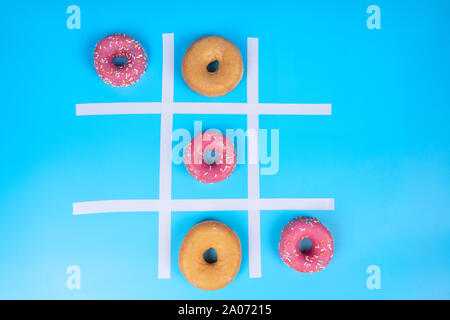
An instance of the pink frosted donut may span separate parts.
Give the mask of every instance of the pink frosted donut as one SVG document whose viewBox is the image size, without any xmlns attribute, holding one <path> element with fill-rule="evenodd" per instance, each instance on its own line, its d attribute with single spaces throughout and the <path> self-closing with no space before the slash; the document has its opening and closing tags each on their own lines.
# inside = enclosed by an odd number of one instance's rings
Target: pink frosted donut
<svg viewBox="0 0 450 320">
<path fill-rule="evenodd" d="M 299 217 L 287 223 L 282 232 L 279 247 L 279 254 L 284 263 L 290 267 L 300 272 L 306 272 L 313 273 L 324 269 L 328 264 L 332 258 L 334 249 L 333 239 L 330 233 L 326 227 L 322 225 L 318 219 L 309 217 Z M 301 252 L 299 248 L 299 242 L 305 238 L 309 238 L 312 244 L 310 249 L 305 252 Z"/>
<path fill-rule="evenodd" d="M 222 181 L 229 177 L 234 170 L 236 165 L 236 152 L 231 141 L 220 133 L 213 131 L 207 131 L 198 135 L 188 144 L 184 150 L 184 162 L 188 171 L 194 178 L 203 183 L 213 183 Z"/>
<path fill-rule="evenodd" d="M 145 72 L 147 65 L 147 56 L 143 48 L 138 41 L 127 35 L 123 34 L 116 34 L 105 37 L 97 43 L 94 53 L 94 65 L 97 72 L 100 77 L 104 82 L 113 86 L 125 87 L 133 84 L 137 82 Z"/>
</svg>

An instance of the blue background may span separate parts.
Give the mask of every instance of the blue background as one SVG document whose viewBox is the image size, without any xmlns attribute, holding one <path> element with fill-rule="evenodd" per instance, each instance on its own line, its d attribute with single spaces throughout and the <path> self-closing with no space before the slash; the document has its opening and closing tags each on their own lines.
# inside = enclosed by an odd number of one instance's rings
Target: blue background
<svg viewBox="0 0 450 320">
<path fill-rule="evenodd" d="M 448 1 L 312 1 L 227 1 L 226 5 L 209 1 L 90 1 L 9 1 L 0 10 L 1 61 L 0 174 L 0 298 L 60 298 L 64 299 L 99 298 L 152 299 L 311 299 L 315 298 L 406 299 L 426 298 L 448 299 L 450 295 L 449 111 L 450 33 Z M 335 197 L 336 211 L 302 212 L 261 212 L 262 279 L 248 278 L 247 212 L 226 212 L 172 213 L 172 280 L 157 280 L 157 213 L 120 213 L 72 216 L 73 201 L 158 198 L 160 115 L 135 115 L 75 117 L 75 104 L 95 102 L 156 102 L 161 100 L 162 35 L 165 31 L 175 33 L 175 101 L 246 101 L 246 74 L 238 87 L 227 96 L 213 99 L 200 96 L 186 86 L 180 73 L 182 56 L 191 42 L 206 34 L 224 35 L 238 46 L 246 60 L 246 37 L 259 37 L 259 90 L 261 102 L 288 103 L 333 103 L 333 116 L 260 116 L 260 128 L 280 129 L 280 167 L 277 175 L 261 177 L 261 197 Z M 243 264 L 235 280 L 221 291 L 205 292 L 194 288 L 183 277 L 177 265 L 178 248 L 188 228 L 205 218 L 217 218 L 236 230 L 243 244 Z M 276 250 L 282 226 L 298 215 L 316 215 L 331 231 L 335 240 L 335 256 L 326 270 L 314 274 L 300 274 L 282 264 Z M 125 32 L 140 41 L 149 55 L 148 71 L 136 85 L 128 88 L 114 88 L 104 84 L 97 76 L 92 63 L 95 44 L 107 34 Z M 173 193 L 175 198 L 195 198 L 227 196 L 247 197 L 246 166 L 240 166 L 228 181 L 206 187 L 194 181 L 181 165 L 173 167 Z M 193 120 L 203 120 L 203 127 L 246 129 L 245 116 L 213 116 L 175 115 L 174 127 L 193 129 Z M 73 263 L 81 267 L 81 290 L 66 289 L 66 268 Z M 373 3 L 381 7 L 381 31 L 366 28 L 367 7 Z M 66 8 L 73 3 L 81 8 L 81 30 L 68 30 Z M 381 269 L 381 290 L 367 290 L 367 266 L 378 265 Z"/>
</svg>

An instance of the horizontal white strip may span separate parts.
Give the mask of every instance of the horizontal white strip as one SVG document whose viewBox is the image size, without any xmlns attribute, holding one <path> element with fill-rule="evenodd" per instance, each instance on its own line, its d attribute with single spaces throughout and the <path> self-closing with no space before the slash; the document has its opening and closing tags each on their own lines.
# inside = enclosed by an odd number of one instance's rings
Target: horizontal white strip
<svg viewBox="0 0 450 320">
<path fill-rule="evenodd" d="M 149 103 L 146 102 L 142 103 L 96 103 L 80 104 L 76 104 L 76 116 L 93 115 L 103 115 L 126 114 L 160 114 L 162 109 L 162 102 Z"/>
<path fill-rule="evenodd" d="M 335 210 L 334 198 L 303 198 L 295 199 L 297 198 L 274 199 L 270 199 L 267 198 L 263 199 L 259 199 L 257 204 L 255 205 L 262 210 Z"/>
<path fill-rule="evenodd" d="M 98 103 L 76 104 L 76 116 L 97 115 L 142 114 L 159 114 L 163 109 L 169 109 L 176 114 L 261 114 L 284 115 L 331 115 L 331 104 L 286 104 L 264 103 L 180 103 L 143 102 L 139 103 Z"/>
<path fill-rule="evenodd" d="M 76 215 L 100 213 L 123 212 L 156 212 L 163 208 L 172 211 L 245 211 L 250 208 L 264 210 L 334 210 L 334 198 L 288 198 L 286 199 L 259 199 L 255 200 L 241 199 L 190 199 L 154 200 L 109 200 L 97 201 L 77 202 L 73 203 L 73 214 Z"/>
<path fill-rule="evenodd" d="M 73 215 L 96 213 L 125 212 L 140 212 L 155 211 L 159 211 L 160 204 L 158 203 L 162 200 L 104 200 L 100 201 L 74 202 L 73 205 Z"/>
</svg>

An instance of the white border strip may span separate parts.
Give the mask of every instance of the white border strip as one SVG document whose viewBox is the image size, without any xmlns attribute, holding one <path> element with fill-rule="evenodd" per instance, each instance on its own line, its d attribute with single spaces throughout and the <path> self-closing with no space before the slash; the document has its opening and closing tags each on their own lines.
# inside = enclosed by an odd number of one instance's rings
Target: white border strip
<svg viewBox="0 0 450 320">
<path fill-rule="evenodd" d="M 256 208 L 260 210 L 281 211 L 296 210 L 294 211 L 307 210 L 335 210 L 334 198 L 284 198 L 286 199 L 278 198 L 275 199 L 265 198 L 260 200 L 237 199 L 174 199 L 166 201 L 155 199 L 115 200 L 89 201 L 73 203 L 73 215 L 97 214 L 101 213 L 142 212 L 148 213 L 153 212 L 157 212 L 164 208 L 174 211 L 184 212 L 197 211 L 246 211 L 250 208 Z"/>
<path fill-rule="evenodd" d="M 158 225 L 159 232 L 158 235 L 158 278 L 163 279 L 169 279 L 171 272 L 171 214 L 170 207 L 161 205 L 171 199 L 172 165 L 172 142 L 173 116 L 170 107 L 173 102 L 174 58 L 174 38 L 173 34 L 163 34 L 163 60 L 162 83 L 162 101 L 160 139 L 159 198 L 164 201 L 160 203 Z"/>
</svg>

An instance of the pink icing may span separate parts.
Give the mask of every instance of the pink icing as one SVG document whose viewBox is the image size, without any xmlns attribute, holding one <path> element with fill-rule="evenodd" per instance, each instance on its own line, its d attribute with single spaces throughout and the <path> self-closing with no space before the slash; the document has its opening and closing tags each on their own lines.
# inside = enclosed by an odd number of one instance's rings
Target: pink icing
<svg viewBox="0 0 450 320">
<path fill-rule="evenodd" d="M 113 86 L 117 86 L 124 87 L 129 86 L 137 82 L 145 72 L 147 64 L 147 56 L 143 48 L 138 41 L 127 35 L 121 34 L 115 34 L 106 37 L 97 43 L 94 53 L 94 65 L 97 72 L 100 77 L 104 82 Z M 115 58 L 126 58 L 127 62 L 122 66 L 116 66 L 113 62 Z"/>
<path fill-rule="evenodd" d="M 236 152 L 231 141 L 221 134 L 213 131 L 207 131 L 196 136 L 186 147 L 184 151 L 184 163 L 189 173 L 197 180 L 204 183 L 213 183 L 222 181 L 229 177 L 234 170 L 236 165 Z M 211 164 L 206 163 L 203 156 L 206 151 L 215 152 L 216 158 L 215 163 Z"/>
<path fill-rule="evenodd" d="M 322 225 L 318 219 L 309 217 L 299 217 L 287 223 L 282 232 L 279 247 L 279 254 L 285 264 L 294 269 L 300 272 L 306 272 L 313 273 L 324 269 L 328 264 L 332 258 L 334 249 L 333 239 L 330 233 L 326 227 Z M 302 253 L 299 249 L 299 242 L 306 238 L 310 238 L 312 245 L 311 249 Z"/>
</svg>

